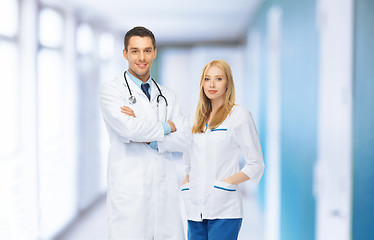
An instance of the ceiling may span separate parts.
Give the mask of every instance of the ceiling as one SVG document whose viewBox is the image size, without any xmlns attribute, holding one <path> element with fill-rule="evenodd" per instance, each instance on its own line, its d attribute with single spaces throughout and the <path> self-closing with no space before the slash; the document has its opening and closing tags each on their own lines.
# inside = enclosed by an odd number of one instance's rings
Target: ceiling
<svg viewBox="0 0 374 240">
<path fill-rule="evenodd" d="M 93 21 L 105 28 L 123 33 L 135 26 L 144 26 L 148 28 L 155 34 L 158 44 L 191 44 L 209 42 L 209 43 L 222 42 L 237 42 L 245 35 L 247 26 L 262 0 L 236 0 L 232 2 L 228 0 L 190 0 L 186 1 L 176 0 L 145 0 L 141 1 L 129 0 L 65 0 L 63 4 L 68 4 L 75 9 L 82 19 Z M 52 0 L 47 0 L 44 2 L 55 2 Z"/>
</svg>

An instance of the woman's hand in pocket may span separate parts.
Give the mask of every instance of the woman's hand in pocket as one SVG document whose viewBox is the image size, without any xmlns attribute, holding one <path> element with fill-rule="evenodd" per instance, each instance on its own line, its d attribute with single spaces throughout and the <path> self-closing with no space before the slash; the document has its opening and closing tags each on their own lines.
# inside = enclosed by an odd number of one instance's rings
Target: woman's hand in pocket
<svg viewBox="0 0 374 240">
<path fill-rule="evenodd" d="M 250 179 L 244 172 L 240 171 L 235 174 L 222 180 L 222 182 L 228 183 L 234 185 L 236 185 L 246 181 Z"/>
<path fill-rule="evenodd" d="M 189 175 L 186 175 L 182 183 L 182 185 L 187 184 L 189 181 Z"/>
</svg>

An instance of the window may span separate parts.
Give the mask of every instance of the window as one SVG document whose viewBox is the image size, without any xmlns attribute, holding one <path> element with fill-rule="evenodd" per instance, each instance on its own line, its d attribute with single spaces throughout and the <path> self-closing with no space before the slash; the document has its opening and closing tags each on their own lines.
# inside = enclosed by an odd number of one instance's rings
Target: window
<svg viewBox="0 0 374 240">
<path fill-rule="evenodd" d="M 39 36 L 40 49 L 37 58 L 37 71 L 38 81 L 37 85 L 38 111 L 38 143 L 39 167 L 38 171 L 39 179 L 40 231 L 41 239 L 49 239 L 53 237 L 73 218 L 76 213 L 77 207 L 77 191 L 76 187 L 77 161 L 76 147 L 75 147 L 77 135 L 75 127 L 76 120 L 75 83 L 67 74 L 68 70 L 71 66 L 65 61 L 65 52 L 66 46 L 64 45 L 65 29 L 64 15 L 57 10 L 50 8 L 43 8 L 40 13 Z"/>
<path fill-rule="evenodd" d="M 18 35 L 18 20 L 19 16 L 18 11 L 18 0 L 3 0 L 0 9 L 0 63 L 1 69 L 0 76 L 2 80 L 2 85 L 0 89 L 0 107 L 2 112 L 2 116 L 0 120 L 0 158 L 15 152 L 18 144 L 20 135 L 17 128 L 19 116 L 17 114 L 20 110 L 18 101 L 19 97 L 17 93 L 19 82 L 19 77 L 17 73 L 18 62 L 18 45 L 16 40 Z"/>
<path fill-rule="evenodd" d="M 83 55 L 87 55 L 92 54 L 94 46 L 94 33 L 92 27 L 88 24 L 82 24 L 78 27 L 77 32 L 77 50 L 79 54 Z"/>
<path fill-rule="evenodd" d="M 18 32 L 18 21 L 19 17 L 18 10 L 18 1 L 16 0 L 2 0 L 1 6 L 0 9 L 0 35 L 6 36 L 11 38 L 16 36 Z"/>
<path fill-rule="evenodd" d="M 2 81 L 0 89 L 0 108 L 2 113 L 0 123 L 0 155 L 1 157 L 9 155 L 15 152 L 19 143 L 20 134 L 19 131 L 19 114 L 21 110 L 19 104 L 19 81 L 17 68 L 18 66 L 18 47 L 15 42 L 2 40 L 0 38 L 0 62 L 1 70 L 0 74 Z"/>
<path fill-rule="evenodd" d="M 61 15 L 61 14 L 56 11 L 55 10 L 46 8 L 41 11 L 40 16 L 40 27 L 39 36 L 40 44 L 45 47 L 56 48 L 58 48 L 62 46 L 63 38 L 63 19 Z"/>
<path fill-rule="evenodd" d="M 114 47 L 115 41 L 114 43 L 113 35 L 109 33 L 103 32 L 105 33 L 101 33 L 99 39 L 99 55 L 102 60 L 106 61 L 110 60 L 113 55 L 114 51 Z"/>
</svg>

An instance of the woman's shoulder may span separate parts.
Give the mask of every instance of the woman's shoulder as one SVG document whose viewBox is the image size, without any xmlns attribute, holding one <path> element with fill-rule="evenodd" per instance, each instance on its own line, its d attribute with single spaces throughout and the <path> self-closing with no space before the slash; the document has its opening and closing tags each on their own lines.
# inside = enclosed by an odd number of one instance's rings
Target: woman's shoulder
<svg viewBox="0 0 374 240">
<path fill-rule="evenodd" d="M 242 116 L 243 117 L 247 116 L 251 116 L 251 115 L 250 111 L 246 108 L 240 105 L 236 104 L 235 104 L 232 109 L 231 111 L 231 115 L 232 115 L 236 117 L 238 117 Z"/>
<path fill-rule="evenodd" d="M 232 109 L 231 113 L 231 117 L 233 124 L 239 126 L 248 124 L 249 122 L 253 122 L 253 120 L 251 112 L 246 108 L 242 106 L 236 104 Z"/>
</svg>

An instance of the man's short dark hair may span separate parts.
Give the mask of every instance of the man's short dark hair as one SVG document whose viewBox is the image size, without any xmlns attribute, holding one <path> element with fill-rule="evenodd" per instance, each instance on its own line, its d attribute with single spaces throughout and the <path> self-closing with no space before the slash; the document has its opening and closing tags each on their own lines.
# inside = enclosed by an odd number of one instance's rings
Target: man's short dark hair
<svg viewBox="0 0 374 240">
<path fill-rule="evenodd" d="M 124 38 L 124 46 L 126 51 L 128 50 L 128 46 L 130 38 L 134 36 L 145 37 L 150 37 L 153 45 L 154 49 L 156 49 L 156 41 L 154 35 L 150 30 L 146 28 L 141 26 L 138 26 L 133 28 L 127 32 Z"/>
</svg>

